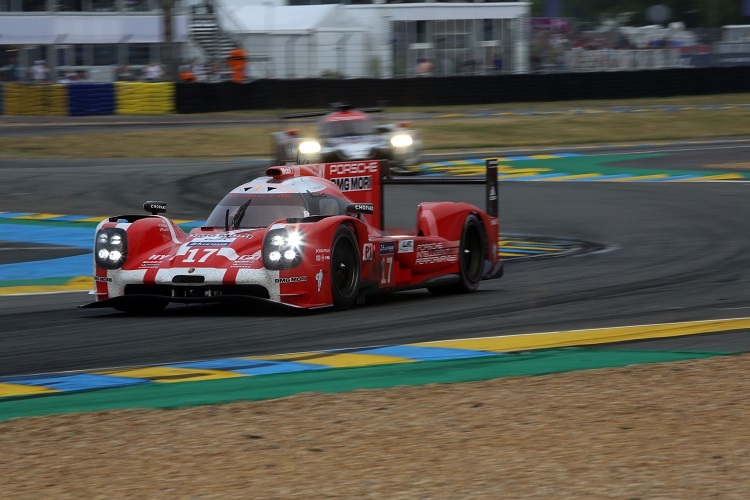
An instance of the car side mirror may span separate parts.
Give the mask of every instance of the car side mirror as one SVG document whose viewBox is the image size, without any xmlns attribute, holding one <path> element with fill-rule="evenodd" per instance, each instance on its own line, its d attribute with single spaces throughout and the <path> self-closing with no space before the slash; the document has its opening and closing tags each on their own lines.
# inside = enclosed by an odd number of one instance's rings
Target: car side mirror
<svg viewBox="0 0 750 500">
<path fill-rule="evenodd" d="M 143 206 L 144 210 L 152 214 L 152 215 L 156 215 L 160 213 L 165 213 L 167 209 L 167 206 L 165 202 L 155 201 L 146 201 Z"/>
</svg>

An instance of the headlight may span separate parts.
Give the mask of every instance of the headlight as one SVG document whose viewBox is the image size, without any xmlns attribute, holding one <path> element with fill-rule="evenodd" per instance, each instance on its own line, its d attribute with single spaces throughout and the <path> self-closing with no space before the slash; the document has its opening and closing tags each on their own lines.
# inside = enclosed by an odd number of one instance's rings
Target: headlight
<svg viewBox="0 0 750 500">
<path fill-rule="evenodd" d="M 284 228 L 282 229 L 275 229 L 268 232 L 265 238 L 263 250 L 264 265 L 268 269 L 274 270 L 289 269 L 295 267 L 300 264 L 304 251 L 304 237 L 301 232 Z"/>
<path fill-rule="evenodd" d="M 398 134 L 391 137 L 391 142 L 392 146 L 397 147 L 407 147 L 412 145 L 413 141 L 411 136 L 406 134 Z"/>
<path fill-rule="evenodd" d="M 320 144 L 315 141 L 304 141 L 300 143 L 298 148 L 300 153 L 305 155 L 310 154 L 314 154 L 320 152 L 321 148 Z"/>
<path fill-rule="evenodd" d="M 116 228 L 106 228 L 101 230 L 97 233 L 94 250 L 96 266 L 107 269 L 118 269 L 125 263 L 127 256 L 127 236 L 124 229 Z"/>
</svg>

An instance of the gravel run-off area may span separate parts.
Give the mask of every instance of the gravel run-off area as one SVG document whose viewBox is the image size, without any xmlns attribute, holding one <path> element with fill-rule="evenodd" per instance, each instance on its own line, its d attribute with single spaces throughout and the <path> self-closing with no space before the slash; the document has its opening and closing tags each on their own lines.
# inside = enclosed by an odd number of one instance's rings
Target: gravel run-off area
<svg viewBox="0 0 750 500">
<path fill-rule="evenodd" d="M 435 498 L 501 498 L 746 499 L 750 490 L 750 354 L 697 360 L 582 371 L 532 377 L 515 377 L 480 382 L 355 391 L 341 394 L 303 394 L 276 400 L 169 410 L 128 410 L 17 419 L 0 422 L 0 499 L 77 498 Z"/>
</svg>

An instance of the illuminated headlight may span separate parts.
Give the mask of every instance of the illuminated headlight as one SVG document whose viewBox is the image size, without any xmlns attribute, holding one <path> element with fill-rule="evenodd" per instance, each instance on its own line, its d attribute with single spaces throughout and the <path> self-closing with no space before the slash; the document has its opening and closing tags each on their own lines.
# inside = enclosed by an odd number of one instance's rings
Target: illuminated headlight
<svg viewBox="0 0 750 500">
<path fill-rule="evenodd" d="M 397 147 L 407 147 L 412 145 L 413 141 L 411 136 L 406 134 L 398 134 L 391 137 L 391 142 L 392 146 Z"/>
<path fill-rule="evenodd" d="M 95 252 L 95 261 L 97 266 L 106 269 L 118 269 L 125 263 L 127 256 L 127 236 L 125 230 L 118 228 L 106 228 L 100 230 L 96 236 L 94 254 Z"/>
<path fill-rule="evenodd" d="M 315 141 L 304 141 L 299 144 L 299 153 L 306 155 L 310 154 L 314 154 L 320 152 L 321 148 L 319 143 Z"/>
<path fill-rule="evenodd" d="M 289 269 L 299 265 L 302 259 L 304 251 L 304 238 L 302 233 L 298 231 L 285 229 L 274 229 L 267 234 L 264 243 L 263 254 L 265 267 L 272 270 Z"/>
</svg>

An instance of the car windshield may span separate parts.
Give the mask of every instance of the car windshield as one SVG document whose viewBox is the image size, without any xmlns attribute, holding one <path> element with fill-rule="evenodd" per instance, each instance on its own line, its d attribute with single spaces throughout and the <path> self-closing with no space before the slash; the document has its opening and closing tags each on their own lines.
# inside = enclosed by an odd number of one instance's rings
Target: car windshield
<svg viewBox="0 0 750 500">
<path fill-rule="evenodd" d="M 230 228 L 255 228 L 266 227 L 279 220 L 289 218 L 301 218 L 308 215 L 303 198 L 299 193 L 257 194 L 230 193 L 213 209 L 205 224 L 210 227 L 224 227 L 227 222 L 227 210 L 229 210 L 228 221 Z"/>
<path fill-rule="evenodd" d="M 323 137 L 343 137 L 348 136 L 371 135 L 376 133 L 373 120 L 368 119 L 366 120 L 345 120 L 322 122 L 320 125 L 320 135 Z"/>
</svg>

